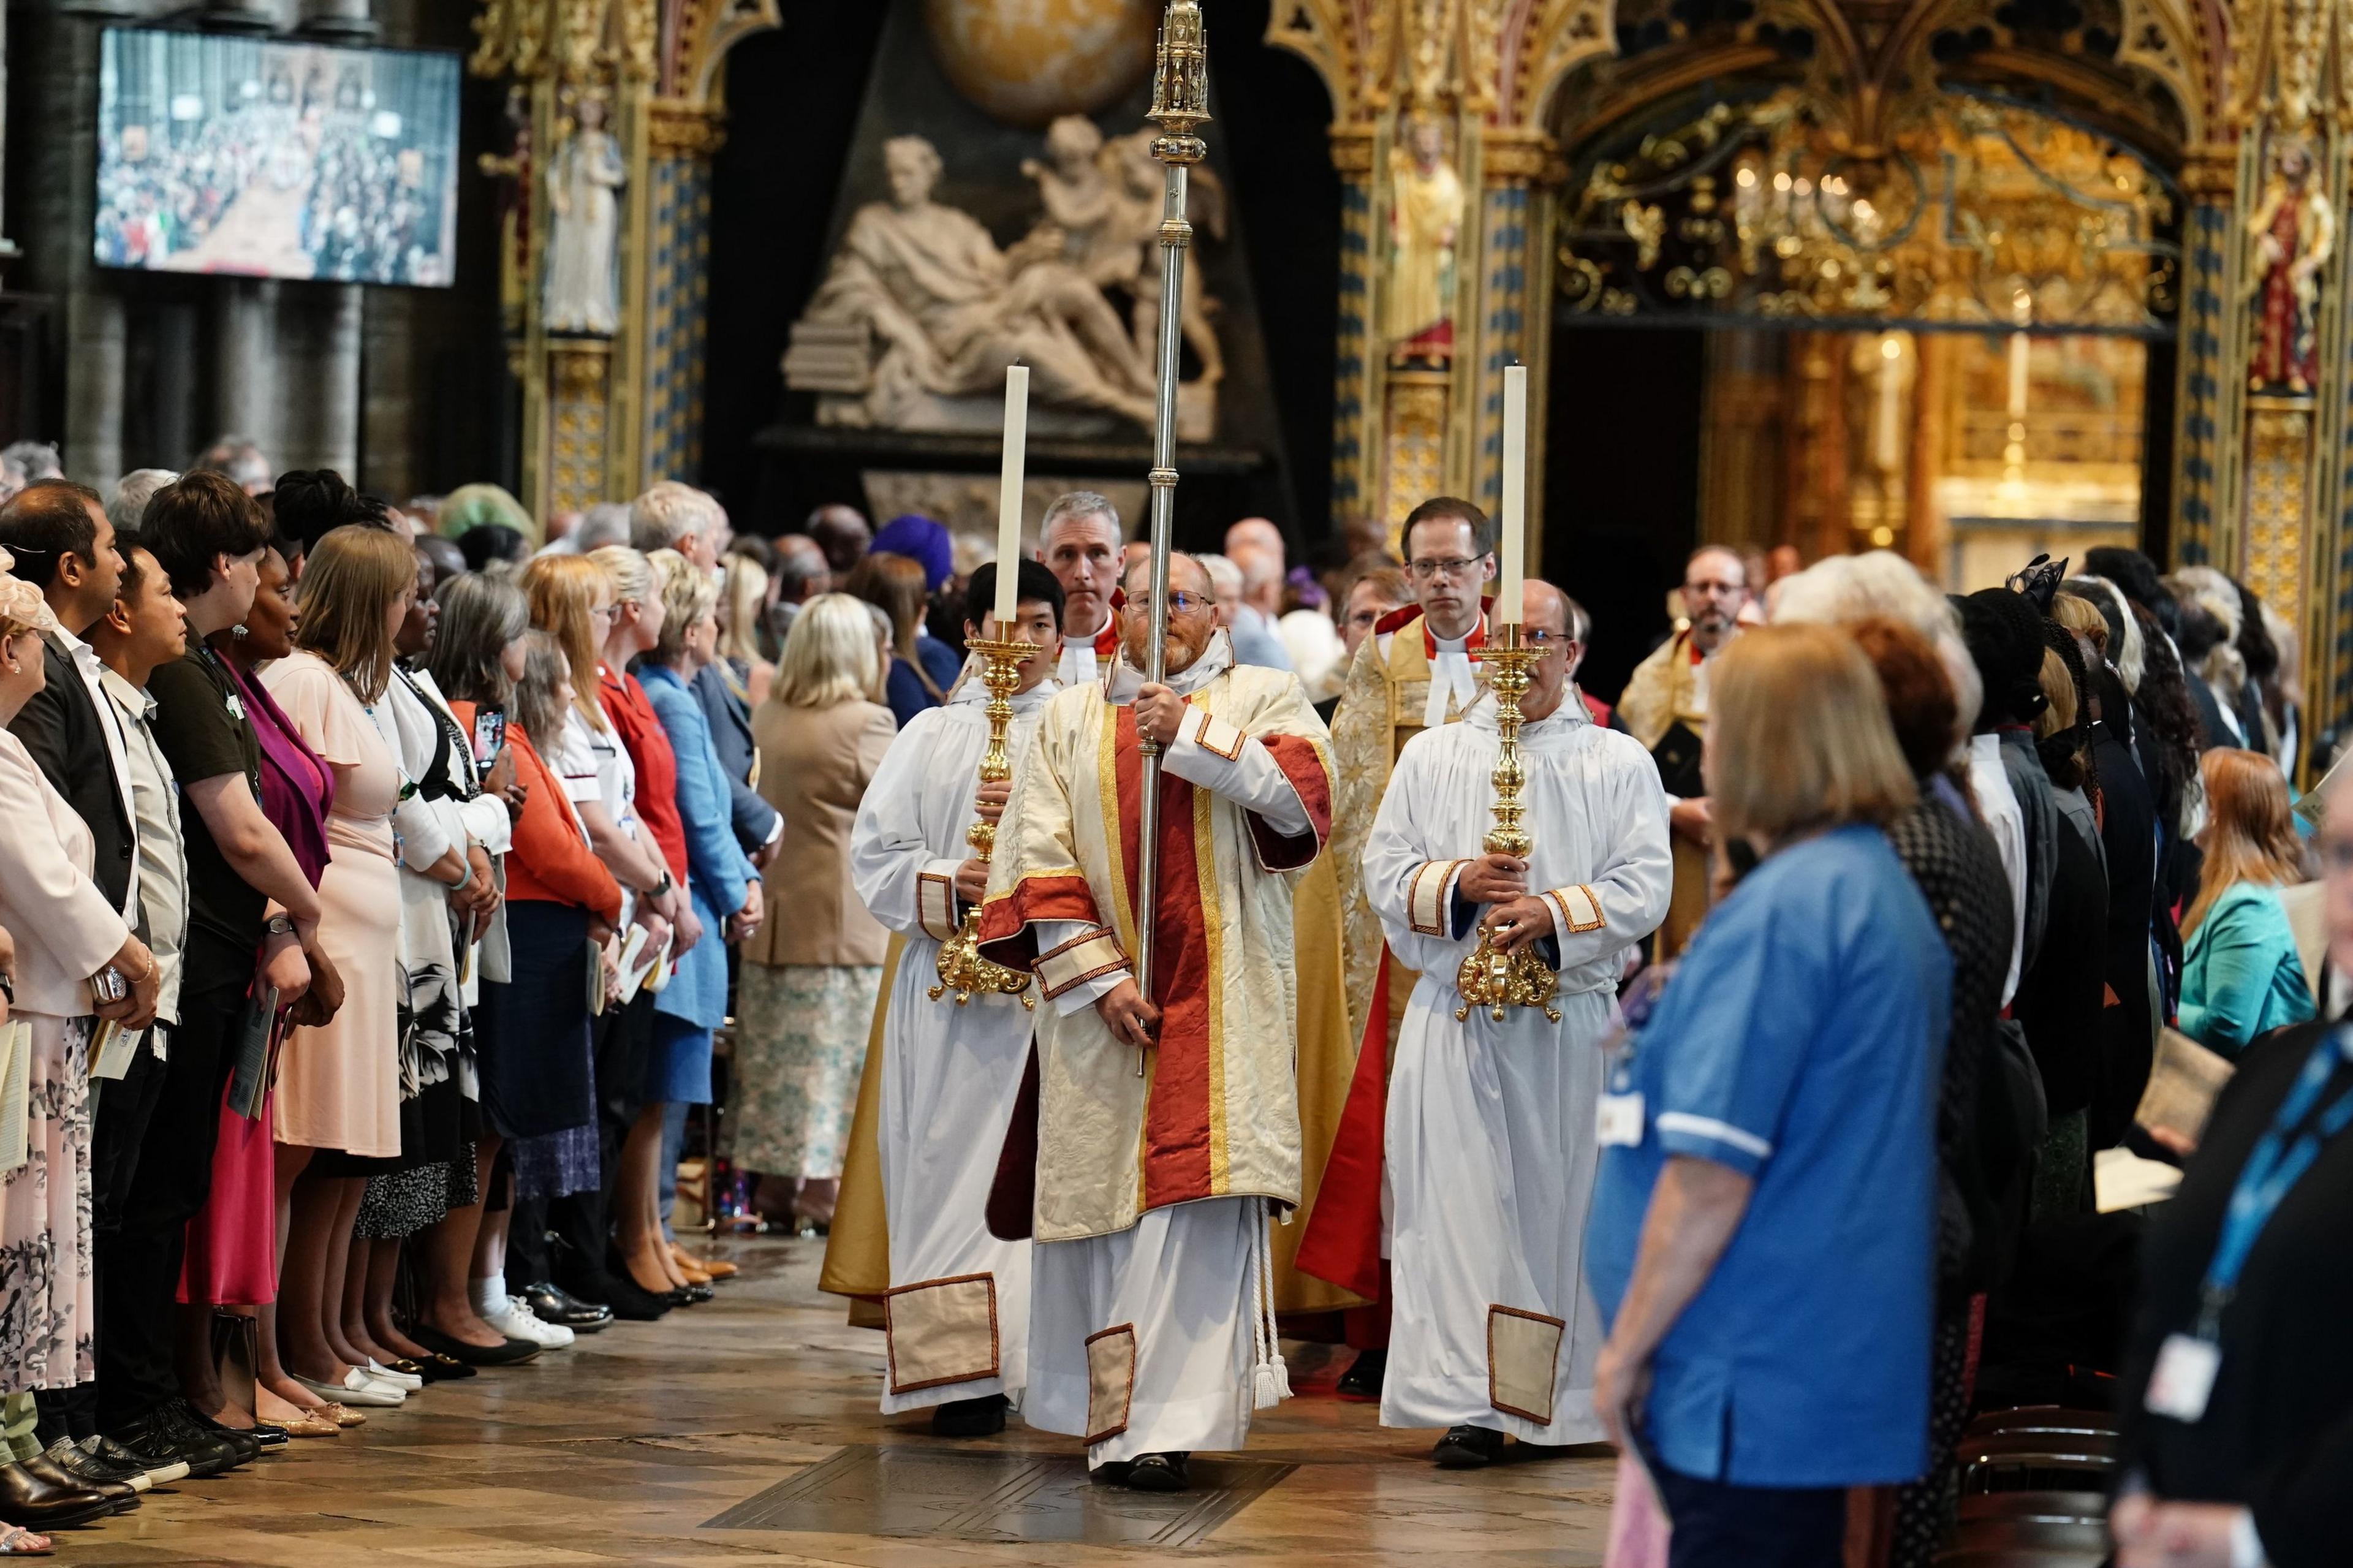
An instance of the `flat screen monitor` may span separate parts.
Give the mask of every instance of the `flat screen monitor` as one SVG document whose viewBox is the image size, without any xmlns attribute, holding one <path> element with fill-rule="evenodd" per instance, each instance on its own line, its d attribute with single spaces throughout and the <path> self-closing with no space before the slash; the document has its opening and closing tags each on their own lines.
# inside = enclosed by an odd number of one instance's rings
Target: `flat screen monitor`
<svg viewBox="0 0 2353 1568">
<path fill-rule="evenodd" d="M 176 30 L 108 28 L 102 33 L 95 258 L 100 265 L 123 268 L 443 287 L 453 282 L 460 61 L 454 53 L 366 48 Z"/>
</svg>

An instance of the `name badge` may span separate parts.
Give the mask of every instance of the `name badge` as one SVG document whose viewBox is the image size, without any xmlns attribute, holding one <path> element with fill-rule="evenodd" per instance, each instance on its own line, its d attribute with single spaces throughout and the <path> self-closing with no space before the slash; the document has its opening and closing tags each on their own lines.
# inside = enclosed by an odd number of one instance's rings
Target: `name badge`
<svg viewBox="0 0 2353 1568">
<path fill-rule="evenodd" d="M 227 711 L 233 718 L 240 721 L 246 718 L 245 710 L 239 695 L 232 690 L 226 697 L 225 705 Z"/>
<path fill-rule="evenodd" d="M 1599 1098 L 1597 1112 L 1597 1132 L 1601 1146 L 1635 1146 L 1641 1144 L 1644 1126 L 1643 1096 L 1639 1092 L 1606 1093 Z"/>
<path fill-rule="evenodd" d="M 2221 1351 L 2216 1342 L 2189 1334 L 2176 1333 L 2167 1336 L 2155 1364 L 2146 1393 L 2145 1405 L 2151 1413 L 2194 1425 L 2203 1418 L 2219 1370 Z"/>
</svg>

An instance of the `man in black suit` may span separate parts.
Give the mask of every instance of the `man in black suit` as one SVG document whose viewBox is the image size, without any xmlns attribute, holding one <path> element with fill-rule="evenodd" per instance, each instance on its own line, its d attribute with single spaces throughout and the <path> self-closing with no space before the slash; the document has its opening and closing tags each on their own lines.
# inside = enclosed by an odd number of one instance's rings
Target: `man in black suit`
<svg viewBox="0 0 2353 1568">
<path fill-rule="evenodd" d="M 48 780 L 86 823 L 95 842 L 91 879 L 144 940 L 150 933 L 141 909 L 137 877 L 138 844 L 126 747 L 118 711 L 100 685 L 103 665 L 81 637 L 113 606 L 123 569 L 113 527 L 96 491 L 58 479 L 36 482 L 0 508 L 0 544 L 16 557 L 12 574 L 39 586 L 59 627 L 44 640 L 45 685 L 10 725 Z M 107 1092 L 99 1097 L 92 1138 L 93 1288 L 102 1289 L 105 1254 L 117 1233 L 121 1205 L 164 1078 L 162 1065 L 149 1043 L 140 1042 Z M 71 1390 L 42 1391 L 37 1396 L 43 1446 L 97 1436 L 96 1385 L 84 1384 Z M 153 998 L 122 1025 L 133 1041 L 153 1020 Z"/>
</svg>

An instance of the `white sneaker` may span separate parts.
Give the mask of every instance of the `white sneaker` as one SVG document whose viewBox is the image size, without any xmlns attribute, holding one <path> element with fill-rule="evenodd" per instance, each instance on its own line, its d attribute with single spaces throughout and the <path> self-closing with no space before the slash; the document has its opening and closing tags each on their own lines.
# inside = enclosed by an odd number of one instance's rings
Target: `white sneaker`
<svg viewBox="0 0 2353 1568">
<path fill-rule="evenodd" d="M 492 1328 L 508 1338 L 533 1342 L 548 1349 L 567 1347 L 575 1342 L 575 1335 L 570 1328 L 539 1320 L 527 1301 L 519 1297 L 509 1296 L 500 1310 L 493 1311 L 478 1310 L 478 1314 Z"/>
</svg>

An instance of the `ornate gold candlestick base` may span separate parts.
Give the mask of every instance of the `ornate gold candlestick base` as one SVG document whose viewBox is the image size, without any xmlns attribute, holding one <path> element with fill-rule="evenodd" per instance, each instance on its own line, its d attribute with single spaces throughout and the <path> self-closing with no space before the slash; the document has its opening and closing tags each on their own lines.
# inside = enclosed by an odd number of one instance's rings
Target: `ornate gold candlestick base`
<svg viewBox="0 0 2353 1568">
<path fill-rule="evenodd" d="M 990 696 L 985 711 L 989 727 L 988 741 L 976 773 L 981 784 L 1005 782 L 1012 776 L 1007 739 L 1012 714 L 1010 695 L 1018 684 L 1021 661 L 1038 651 L 1038 645 L 1018 639 L 978 638 L 967 640 L 967 649 L 983 657 L 979 677 Z M 978 953 L 977 931 L 978 909 L 968 909 L 957 935 L 942 945 L 935 965 L 940 983 L 928 990 L 929 999 L 937 1000 L 953 991 L 956 1005 L 965 1005 L 975 994 L 1019 995 L 1024 1008 L 1035 1008 L 1031 974 L 984 960 Z M 966 842 L 983 864 L 992 859 L 997 826 L 979 818 L 966 830 Z"/>
<path fill-rule="evenodd" d="M 1496 702 L 1500 747 L 1491 781 L 1496 795 L 1492 808 L 1496 826 L 1483 838 L 1484 851 L 1526 859 L 1533 842 L 1523 823 L 1525 810 L 1520 799 L 1526 780 L 1516 745 L 1522 721 L 1519 702 L 1533 681 L 1529 668 L 1542 653 L 1520 646 L 1516 625 L 1499 627 L 1499 637 L 1481 655 L 1489 670 L 1488 684 Z M 1557 974 L 1536 955 L 1533 943 L 1509 954 L 1494 948 L 1483 926 L 1477 948 L 1458 968 L 1456 986 L 1464 1002 L 1454 1016 L 1465 1021 L 1473 1007 L 1488 1007 L 1493 1021 L 1503 1022 L 1507 1006 L 1541 1007 L 1549 1022 L 1558 1023 L 1562 1015 L 1552 1005 L 1557 992 Z"/>
</svg>

